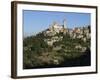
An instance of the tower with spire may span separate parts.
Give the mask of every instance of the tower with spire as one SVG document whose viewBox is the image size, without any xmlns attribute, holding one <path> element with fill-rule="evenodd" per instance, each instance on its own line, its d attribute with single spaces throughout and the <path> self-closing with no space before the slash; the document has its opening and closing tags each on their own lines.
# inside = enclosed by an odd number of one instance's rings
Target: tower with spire
<svg viewBox="0 0 100 80">
<path fill-rule="evenodd" d="M 67 29 L 66 23 L 67 25 L 66 20 L 65 18 L 63 21 L 63 28 L 66 28 Z"/>
</svg>

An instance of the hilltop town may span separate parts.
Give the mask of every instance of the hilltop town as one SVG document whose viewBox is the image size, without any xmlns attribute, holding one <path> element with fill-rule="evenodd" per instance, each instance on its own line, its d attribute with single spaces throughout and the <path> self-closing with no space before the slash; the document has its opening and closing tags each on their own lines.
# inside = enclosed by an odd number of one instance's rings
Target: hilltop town
<svg viewBox="0 0 100 80">
<path fill-rule="evenodd" d="M 45 30 L 40 32 L 34 36 L 35 35 L 26 38 L 24 39 L 23 44 L 24 59 L 24 68 L 32 68 L 49 67 L 66 66 L 81 66 L 90 65 L 90 46 L 91 36 L 91 32 L 90 25 L 78 27 L 76 27 L 72 29 L 67 26 L 67 24 L 66 20 L 63 20 L 63 24 L 60 24 L 56 22 L 54 22 Z"/>
<path fill-rule="evenodd" d="M 69 29 L 66 25 L 66 20 L 64 20 L 63 23 L 63 25 L 60 25 L 56 22 L 55 22 L 51 25 L 49 27 L 46 31 L 43 31 L 43 34 L 46 36 L 52 36 L 52 38 L 46 39 L 45 40 L 48 44 L 49 45 L 53 45 L 53 43 L 57 41 L 62 40 L 63 36 L 59 36 L 59 37 L 54 35 L 61 33 L 64 35 L 68 34 L 72 39 L 79 38 L 77 39 L 82 39 L 85 43 L 86 41 L 86 40 L 91 38 L 90 31 L 90 26 L 88 25 L 89 26 L 80 27 L 76 27 L 73 29 Z"/>
</svg>

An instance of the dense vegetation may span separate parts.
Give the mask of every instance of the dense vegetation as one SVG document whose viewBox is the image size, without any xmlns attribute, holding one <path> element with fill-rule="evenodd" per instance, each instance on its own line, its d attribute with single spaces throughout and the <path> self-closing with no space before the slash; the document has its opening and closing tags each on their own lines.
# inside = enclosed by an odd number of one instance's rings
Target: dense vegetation
<svg viewBox="0 0 100 80">
<path fill-rule="evenodd" d="M 52 37 L 50 36 L 44 36 L 44 34 L 42 33 L 40 33 L 35 36 L 31 36 L 24 38 L 23 43 L 23 56 L 24 54 L 23 61 L 23 68 L 25 69 L 38 68 L 55 67 L 62 67 L 67 66 L 65 67 L 79 66 L 83 66 L 90 65 L 90 39 L 87 39 L 86 42 L 85 42 L 80 39 L 76 38 L 74 39 L 70 37 L 68 33 L 67 32 L 64 36 L 63 33 L 56 34 L 55 36 L 59 36 L 57 37 L 63 36 L 63 39 L 60 41 L 55 42 L 54 41 L 53 46 L 49 46 L 44 40 L 45 39 L 49 39 Z M 75 46 L 77 45 L 81 45 L 83 49 L 85 46 L 86 50 L 84 51 L 83 51 L 79 48 L 76 49 Z M 85 37 L 85 34 L 84 35 Z"/>
</svg>

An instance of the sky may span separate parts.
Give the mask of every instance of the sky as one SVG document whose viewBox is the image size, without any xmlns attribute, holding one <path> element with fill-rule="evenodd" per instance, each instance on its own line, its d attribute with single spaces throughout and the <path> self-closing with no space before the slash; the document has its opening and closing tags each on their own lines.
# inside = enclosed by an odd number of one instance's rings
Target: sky
<svg viewBox="0 0 100 80">
<path fill-rule="evenodd" d="M 89 25 L 92 23 L 90 22 L 91 18 L 90 20 L 91 16 L 90 13 L 82 13 L 68 12 L 61 12 L 47 11 L 41 11 L 27 10 L 23 10 L 23 24 L 24 36 L 28 36 L 34 34 L 35 34 L 44 30 L 48 28 L 50 24 L 51 24 L 55 21 L 61 25 L 63 25 L 63 20 L 66 19 L 66 22 L 67 28 L 82 27 L 85 25 Z"/>
</svg>

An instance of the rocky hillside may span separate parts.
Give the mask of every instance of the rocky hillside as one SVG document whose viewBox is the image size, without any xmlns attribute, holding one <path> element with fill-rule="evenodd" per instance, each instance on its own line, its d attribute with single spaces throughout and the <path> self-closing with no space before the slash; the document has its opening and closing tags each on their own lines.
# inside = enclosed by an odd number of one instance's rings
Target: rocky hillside
<svg viewBox="0 0 100 80">
<path fill-rule="evenodd" d="M 60 25 L 56 23 L 53 23 L 49 28 L 35 35 L 27 37 L 23 40 L 23 44 L 24 60 L 24 67 L 25 69 L 36 68 L 54 67 L 66 67 L 71 66 L 69 67 L 76 66 L 85 66 L 90 65 L 90 43 L 91 39 L 90 32 L 91 34 L 90 27 L 91 26 L 77 27 L 73 29 L 65 28 L 65 26 L 64 25 Z"/>
</svg>

